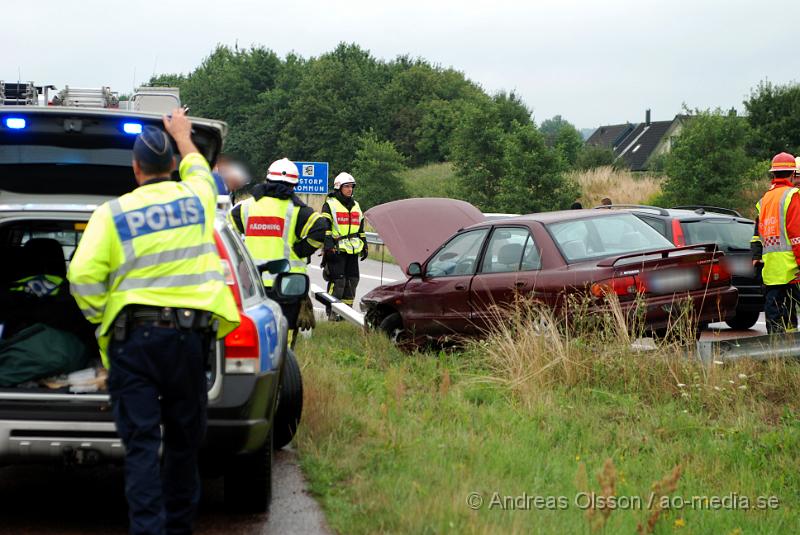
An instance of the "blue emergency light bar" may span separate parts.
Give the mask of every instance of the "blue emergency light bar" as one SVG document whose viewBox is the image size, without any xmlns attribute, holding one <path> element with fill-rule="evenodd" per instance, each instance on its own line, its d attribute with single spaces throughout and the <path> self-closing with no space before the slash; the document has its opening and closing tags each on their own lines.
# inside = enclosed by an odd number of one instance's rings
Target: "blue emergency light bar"
<svg viewBox="0 0 800 535">
<path fill-rule="evenodd" d="M 135 135 L 141 134 L 143 127 L 141 123 L 127 122 L 123 124 L 123 130 L 126 134 Z"/>
<path fill-rule="evenodd" d="M 26 128 L 26 119 L 18 117 L 7 117 L 3 119 L 3 122 L 7 128 L 16 130 L 20 130 Z"/>
</svg>

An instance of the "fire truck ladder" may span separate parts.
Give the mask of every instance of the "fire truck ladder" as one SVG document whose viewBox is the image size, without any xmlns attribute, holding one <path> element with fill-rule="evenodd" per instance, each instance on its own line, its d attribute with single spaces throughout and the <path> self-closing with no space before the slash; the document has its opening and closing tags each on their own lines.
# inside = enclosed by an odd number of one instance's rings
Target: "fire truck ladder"
<svg viewBox="0 0 800 535">
<path fill-rule="evenodd" d="M 109 87 L 93 88 L 78 88 L 66 86 L 63 90 L 59 92 L 56 103 L 63 106 L 101 108 L 119 108 L 119 99 L 116 92 L 112 92 Z"/>
<path fill-rule="evenodd" d="M 0 79 L 0 105 L 6 106 L 25 105 L 38 105 L 38 93 L 36 87 L 33 82 L 5 82 Z"/>
</svg>

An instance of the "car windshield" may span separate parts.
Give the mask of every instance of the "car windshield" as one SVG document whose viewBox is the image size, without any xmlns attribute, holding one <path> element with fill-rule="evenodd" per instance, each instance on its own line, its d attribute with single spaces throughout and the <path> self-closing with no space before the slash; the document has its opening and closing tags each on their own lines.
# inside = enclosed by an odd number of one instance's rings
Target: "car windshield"
<svg viewBox="0 0 800 535">
<path fill-rule="evenodd" d="M 426 276 L 432 278 L 448 276 L 467 275 L 474 274 L 475 266 L 481 247 L 489 229 L 483 228 L 464 232 L 455 236 L 434 255 L 427 266 Z"/>
<path fill-rule="evenodd" d="M 549 224 L 547 227 L 567 262 L 578 262 L 584 260 L 657 249 L 672 248 L 674 245 L 648 225 L 633 215 L 620 213 L 610 216 L 585 218 Z"/>
<path fill-rule="evenodd" d="M 723 250 L 728 251 L 742 250 L 749 251 L 749 245 L 754 232 L 753 223 L 744 222 L 731 219 L 704 219 L 699 221 L 681 222 L 687 245 L 706 243 L 715 243 Z"/>
</svg>

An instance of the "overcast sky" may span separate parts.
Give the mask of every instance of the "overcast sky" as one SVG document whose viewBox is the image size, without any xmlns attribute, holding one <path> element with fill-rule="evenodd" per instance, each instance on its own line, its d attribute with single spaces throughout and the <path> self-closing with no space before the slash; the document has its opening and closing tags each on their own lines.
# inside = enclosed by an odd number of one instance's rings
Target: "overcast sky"
<svg viewBox="0 0 800 535">
<path fill-rule="evenodd" d="M 15 80 L 20 72 L 23 80 L 84 87 L 106 85 L 125 93 L 155 72 L 191 72 L 217 44 L 263 45 L 283 56 L 292 50 L 307 58 L 329 51 L 342 41 L 358 43 L 383 60 L 405 53 L 462 71 L 488 91 L 515 90 L 531 108 L 537 123 L 558 113 L 580 128 L 644 119 L 645 108 L 651 108 L 654 121 L 669 119 L 681 110 L 682 103 L 695 107 L 743 108 L 742 101 L 761 79 L 781 83 L 800 80 L 800 0 L 673 0 L 667 1 L 629 0 L 453 1 L 449 0 L 355 1 L 296 0 L 292 1 L 220 0 L 174 1 L 42 0 L 30 4 L 3 7 L 0 47 L 0 79 Z"/>
</svg>

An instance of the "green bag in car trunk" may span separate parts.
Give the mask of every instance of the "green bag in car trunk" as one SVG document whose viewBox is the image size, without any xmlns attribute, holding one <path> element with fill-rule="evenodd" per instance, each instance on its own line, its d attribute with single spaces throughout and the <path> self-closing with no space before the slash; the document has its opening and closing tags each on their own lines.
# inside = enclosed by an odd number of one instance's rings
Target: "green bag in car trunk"
<svg viewBox="0 0 800 535">
<path fill-rule="evenodd" d="M 68 373 L 86 368 L 89 362 L 89 355 L 86 347 L 77 336 L 69 332 L 55 329 L 44 324 L 38 323 L 24 329 L 9 339 L 0 341 L 0 387 L 11 387 L 32 380 Z"/>
</svg>

